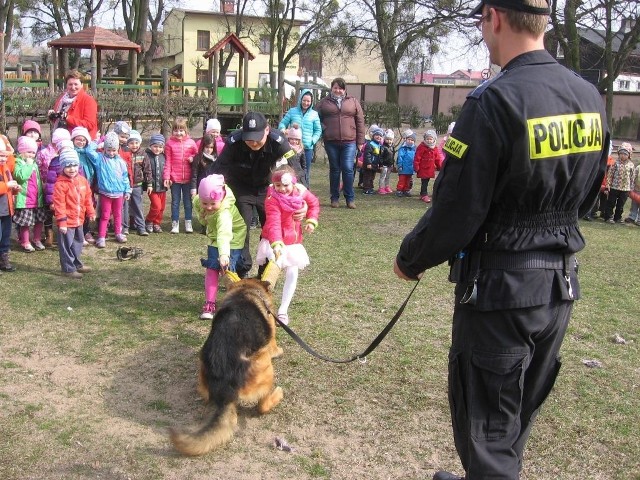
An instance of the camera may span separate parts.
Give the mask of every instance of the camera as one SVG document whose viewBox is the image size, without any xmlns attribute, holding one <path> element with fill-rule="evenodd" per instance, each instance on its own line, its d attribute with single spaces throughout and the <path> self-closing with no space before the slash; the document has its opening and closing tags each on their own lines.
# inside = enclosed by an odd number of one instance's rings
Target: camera
<svg viewBox="0 0 640 480">
<path fill-rule="evenodd" d="M 62 113 L 60 112 L 50 112 L 48 116 L 49 120 L 52 121 L 59 119 L 62 117 Z"/>
</svg>

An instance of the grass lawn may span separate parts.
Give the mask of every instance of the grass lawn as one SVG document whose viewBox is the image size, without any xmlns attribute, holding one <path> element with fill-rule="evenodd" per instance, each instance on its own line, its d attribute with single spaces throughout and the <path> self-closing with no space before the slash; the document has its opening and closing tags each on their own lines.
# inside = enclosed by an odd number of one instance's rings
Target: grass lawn
<svg viewBox="0 0 640 480">
<path fill-rule="evenodd" d="M 103 251 L 88 246 L 82 255 L 94 271 L 78 282 L 60 277 L 57 251 L 11 254 L 18 272 L 0 275 L 0 473 L 0 479 L 430 479 L 435 469 L 462 471 L 452 442 L 446 387 L 453 286 L 447 282 L 446 265 L 428 271 L 395 328 L 366 361 L 337 366 L 311 358 L 279 329 L 278 340 L 286 353 L 275 361 L 277 380 L 286 393 L 283 402 L 264 418 L 243 411 L 232 443 L 199 459 L 184 458 L 174 453 L 168 441 L 167 426 L 197 424 L 206 412 L 195 392 L 197 352 L 208 333 L 209 323 L 198 319 L 203 299 L 203 270 L 198 259 L 207 252 L 204 236 L 166 233 L 145 237 L 130 235 L 128 244 L 144 248 L 144 257 L 126 262 L 115 260 L 116 243 L 109 241 Z M 640 479 L 640 352 L 638 346 L 640 327 L 640 227 L 607 224 L 598 221 L 580 224 L 589 246 L 580 254 L 582 299 L 577 303 L 563 348 L 563 366 L 557 383 L 538 419 L 526 451 L 523 480 Z M 426 209 L 418 197 L 365 196 L 358 192 L 356 210 L 328 208 L 328 166 L 318 162 L 312 172 L 312 186 L 323 206 L 318 230 L 304 239 L 312 264 L 302 272 L 290 312 L 291 326 L 319 352 L 339 359 L 362 351 L 394 315 L 413 285 L 395 278 L 391 266 L 401 240 Z M 283 453 L 272 446 L 275 436 L 285 439 L 296 451 Z M 601 361 L 602 368 L 589 368 L 582 363 L 586 358 Z M 254 255 L 259 230 L 251 230 Z M 616 333 L 626 340 L 626 345 L 613 342 Z"/>
</svg>

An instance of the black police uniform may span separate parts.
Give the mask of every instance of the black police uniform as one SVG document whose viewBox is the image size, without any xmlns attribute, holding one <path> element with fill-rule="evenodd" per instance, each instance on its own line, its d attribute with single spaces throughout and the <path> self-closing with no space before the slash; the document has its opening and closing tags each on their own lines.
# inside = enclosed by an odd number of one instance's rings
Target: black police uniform
<svg viewBox="0 0 640 480">
<path fill-rule="evenodd" d="M 265 224 L 265 216 L 264 203 L 272 171 L 281 164 L 288 163 L 296 172 L 297 178 L 303 178 L 304 173 L 300 167 L 299 162 L 294 162 L 295 154 L 285 137 L 277 130 L 271 129 L 268 134 L 265 145 L 258 151 L 251 150 L 242 139 L 242 131 L 238 130 L 229 135 L 225 147 L 214 164 L 213 173 L 224 175 L 226 184 L 230 187 L 236 198 L 236 204 L 247 226 L 247 234 L 243 251 L 243 267 L 238 269 L 238 273 L 241 277 L 246 275 L 252 266 L 252 260 L 249 248 L 249 227 L 253 214 L 253 207 L 256 207 L 261 225 Z"/>
<path fill-rule="evenodd" d="M 524 445 L 537 412 L 553 386 L 560 365 L 559 351 L 569 319 L 573 300 L 580 297 L 574 253 L 584 248 L 585 241 L 578 227 L 578 218 L 587 213 L 597 197 L 605 169 L 609 138 L 602 99 L 594 87 L 560 65 L 545 51 L 532 51 L 513 58 L 495 78 L 479 86 L 467 98 L 453 132 L 444 147 L 447 159 L 434 187 L 433 205 L 403 241 L 396 259 L 400 270 L 414 279 L 421 271 L 449 260 L 452 265 L 450 279 L 456 283 L 455 302 L 449 363 L 449 396 L 455 444 L 468 479 L 518 479 Z"/>
</svg>

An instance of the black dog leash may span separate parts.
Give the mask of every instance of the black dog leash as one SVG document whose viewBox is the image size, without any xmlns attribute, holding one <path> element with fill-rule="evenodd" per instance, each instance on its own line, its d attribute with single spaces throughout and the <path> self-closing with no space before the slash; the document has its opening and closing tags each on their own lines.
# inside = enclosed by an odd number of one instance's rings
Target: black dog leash
<svg viewBox="0 0 640 480">
<path fill-rule="evenodd" d="M 330 358 L 316 352 L 305 342 L 287 325 L 283 323 L 271 312 L 279 326 L 283 328 L 290 336 L 298 344 L 307 352 L 313 356 L 324 361 L 334 363 L 349 363 L 358 360 L 366 361 L 366 356 L 376 348 L 386 336 L 393 327 L 402 314 L 408 302 L 418 285 L 420 281 L 419 279 L 409 293 L 407 297 L 391 320 L 381 332 L 363 352 L 350 358 L 340 360 Z"/>
</svg>

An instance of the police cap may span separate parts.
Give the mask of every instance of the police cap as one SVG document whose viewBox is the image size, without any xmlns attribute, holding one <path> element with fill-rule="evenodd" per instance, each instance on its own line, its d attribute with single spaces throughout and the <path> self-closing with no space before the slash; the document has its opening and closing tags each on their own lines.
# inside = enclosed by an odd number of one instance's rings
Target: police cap
<svg viewBox="0 0 640 480">
<path fill-rule="evenodd" d="M 473 9 L 469 15 L 469 17 L 474 17 L 481 15 L 482 9 L 484 5 L 489 5 L 493 7 L 523 12 L 526 13 L 538 15 L 550 15 L 550 9 L 547 1 L 547 7 L 538 7 L 527 4 L 526 0 L 481 0 L 481 2 Z"/>
</svg>

